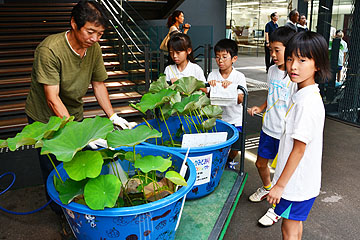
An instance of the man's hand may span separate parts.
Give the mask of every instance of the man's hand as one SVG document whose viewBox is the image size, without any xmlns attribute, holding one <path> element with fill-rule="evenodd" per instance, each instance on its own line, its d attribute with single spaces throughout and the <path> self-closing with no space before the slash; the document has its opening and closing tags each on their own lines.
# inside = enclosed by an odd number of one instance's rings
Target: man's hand
<svg viewBox="0 0 360 240">
<path fill-rule="evenodd" d="M 261 111 L 261 109 L 257 106 L 253 106 L 255 107 L 252 107 L 247 110 L 249 115 L 254 116 L 254 114 L 262 112 Z"/>
<path fill-rule="evenodd" d="M 115 112 L 109 119 L 111 120 L 113 124 L 118 126 L 122 128 L 123 129 L 131 129 L 132 127 L 130 123 L 123 118 L 119 117 Z"/>
</svg>

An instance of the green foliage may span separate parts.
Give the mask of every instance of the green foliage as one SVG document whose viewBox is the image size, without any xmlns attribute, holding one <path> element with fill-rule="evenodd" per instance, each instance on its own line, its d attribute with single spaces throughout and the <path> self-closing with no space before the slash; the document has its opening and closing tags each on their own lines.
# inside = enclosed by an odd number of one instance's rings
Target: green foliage
<svg viewBox="0 0 360 240">
<path fill-rule="evenodd" d="M 160 137 L 163 135 L 154 129 L 150 129 L 150 128 L 144 125 L 140 125 L 142 126 L 139 126 L 134 129 L 127 129 L 120 131 L 115 131 L 108 134 L 107 139 L 108 146 L 115 148 L 122 146 L 129 146 L 131 147 L 140 144 L 140 143 L 145 141 L 150 138 L 155 138 Z"/>
<path fill-rule="evenodd" d="M 135 146 L 140 143 L 150 138 L 154 138 L 161 137 L 162 134 L 157 131 L 146 126 L 140 126 L 134 129 L 129 130 L 115 131 L 110 120 L 106 118 L 97 117 L 90 119 L 86 119 L 81 122 L 73 122 L 73 117 L 67 119 L 63 119 L 56 117 L 51 117 L 47 124 L 36 122 L 27 126 L 18 134 L 13 138 L 9 138 L 6 140 L 0 140 L 0 146 L 9 146 L 10 150 L 15 151 L 19 146 L 34 144 L 41 148 L 42 154 L 54 154 L 57 159 L 64 162 L 63 167 L 69 177 L 65 182 L 61 178 L 54 175 L 53 180 L 55 188 L 59 193 L 60 200 L 63 204 L 67 204 L 75 200 L 79 203 L 85 204 L 92 209 L 96 210 L 100 210 L 106 207 L 133 206 L 137 204 L 142 204 L 148 202 L 144 193 L 140 192 L 136 194 L 136 199 L 131 199 L 128 195 L 126 182 L 122 183 L 120 179 L 114 175 L 101 175 L 102 170 L 104 165 L 114 165 L 115 160 L 119 159 L 123 161 L 127 161 L 135 166 L 135 175 L 130 177 L 128 173 L 123 172 L 121 176 L 125 176 L 122 180 L 126 181 L 128 177 L 140 179 L 141 184 L 136 188 L 144 191 L 146 185 L 150 183 L 157 185 L 158 176 L 164 176 L 163 172 L 165 172 L 170 168 L 172 163 L 170 157 L 166 159 L 159 156 L 142 156 L 135 152 Z M 100 138 L 107 140 L 108 146 L 114 148 L 107 148 L 96 151 L 82 150 L 90 142 Z M 170 91 L 161 91 L 162 99 L 168 99 L 175 98 L 176 92 Z M 128 152 L 112 149 L 122 146 L 129 146 L 134 147 L 134 152 Z M 119 176 L 118 168 L 114 166 L 113 171 Z M 184 184 L 182 181 L 176 181 L 180 184 Z M 124 198 L 119 197 L 121 194 Z"/>
<path fill-rule="evenodd" d="M 49 140 L 44 140 L 44 144 L 41 151 L 41 154 L 46 154 L 50 153 L 54 154 L 59 161 L 67 162 L 71 161 L 77 152 L 80 151 L 92 141 L 101 138 L 105 139 L 108 133 L 113 130 L 113 125 L 108 118 L 102 118 L 98 116 L 94 118 L 90 118 L 86 119 L 81 122 L 70 122 L 67 124 L 55 134 L 54 138 Z"/>
<path fill-rule="evenodd" d="M 178 146 L 172 138 L 172 136 L 181 137 L 182 133 L 186 135 L 187 131 L 192 134 L 194 130 L 198 133 L 212 131 L 214 127 L 216 132 L 216 120 L 221 118 L 222 111 L 221 107 L 211 105 L 210 100 L 202 90 L 205 86 L 204 82 L 198 80 L 194 77 L 184 77 L 177 80 L 173 85 L 169 86 L 165 76 L 160 76 L 158 80 L 150 84 L 150 89 L 149 93 L 145 94 L 141 100 L 141 102 L 135 105 L 129 105 L 144 113 L 149 110 L 154 113 L 158 112 L 155 117 L 159 118 L 160 121 L 164 121 L 170 140 L 169 141 L 161 141 L 162 145 L 174 147 Z M 181 126 L 176 133 L 171 133 L 165 121 L 170 117 L 175 115 L 179 117 Z M 184 120 L 181 120 L 180 116 L 184 116 Z"/>
<path fill-rule="evenodd" d="M 103 163 L 103 159 L 100 152 L 96 151 L 83 151 L 77 153 L 72 160 L 68 162 L 64 162 L 64 168 L 68 174 L 70 178 L 76 181 L 80 181 L 87 178 L 95 178 L 100 174 L 102 167 Z"/>
<path fill-rule="evenodd" d="M 176 90 L 184 94 L 185 95 L 190 95 L 195 91 L 199 90 L 201 88 L 205 88 L 205 84 L 203 81 L 199 80 L 192 76 L 188 77 L 184 77 L 177 80 L 174 84 L 176 86 L 175 89 Z"/>
<path fill-rule="evenodd" d="M 64 204 L 68 204 L 76 197 L 80 196 L 84 194 L 84 187 L 88 180 L 79 181 L 71 180 L 73 179 L 68 179 L 63 183 L 59 182 L 59 179 L 57 179 L 57 184 L 54 183 L 56 189 L 59 193 L 59 195 L 60 201 Z"/>
<path fill-rule="evenodd" d="M 21 146 L 28 145 L 32 145 L 43 139 L 45 139 L 58 130 L 63 124 L 66 121 L 65 118 L 62 119 L 58 117 L 52 116 L 54 117 L 50 117 L 50 121 L 46 124 L 39 122 L 35 122 L 24 127 L 24 129 L 13 138 L 9 138 L 6 140 L 8 146 L 11 151 L 14 151 Z"/>
<path fill-rule="evenodd" d="M 187 184 L 185 180 L 178 172 L 174 171 L 170 171 L 166 172 L 166 173 L 165 177 L 175 184 L 183 186 L 187 186 Z"/>
<path fill-rule="evenodd" d="M 147 173 L 151 171 L 157 171 L 164 172 L 170 167 L 172 163 L 170 159 L 170 158 L 165 159 L 160 156 L 156 156 L 148 155 L 136 160 L 134 166 L 135 168 L 139 168 L 142 172 Z"/>
<path fill-rule="evenodd" d="M 102 210 L 106 207 L 110 208 L 114 207 L 119 196 L 121 188 L 121 182 L 116 176 L 108 174 L 110 175 L 101 175 L 96 178 L 89 180 L 84 189 L 84 195 L 85 201 L 90 208 L 94 210 Z"/>
</svg>

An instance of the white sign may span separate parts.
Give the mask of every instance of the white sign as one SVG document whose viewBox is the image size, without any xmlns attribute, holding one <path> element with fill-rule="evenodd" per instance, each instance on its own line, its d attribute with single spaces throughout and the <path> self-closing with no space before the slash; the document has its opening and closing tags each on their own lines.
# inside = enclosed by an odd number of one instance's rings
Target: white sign
<svg viewBox="0 0 360 240">
<path fill-rule="evenodd" d="M 193 157 L 189 157 L 189 158 L 194 164 L 196 168 L 197 175 L 196 178 L 195 186 L 198 185 L 204 184 L 210 182 L 211 173 L 212 159 L 213 154 L 210 154 L 201 156 Z"/>
<path fill-rule="evenodd" d="M 217 132 L 215 133 L 209 133 L 189 134 L 184 134 L 183 137 L 182 144 L 182 148 L 186 148 L 191 147 L 191 148 L 196 147 L 201 147 L 213 145 L 221 143 L 226 141 L 227 139 L 227 132 Z"/>
</svg>

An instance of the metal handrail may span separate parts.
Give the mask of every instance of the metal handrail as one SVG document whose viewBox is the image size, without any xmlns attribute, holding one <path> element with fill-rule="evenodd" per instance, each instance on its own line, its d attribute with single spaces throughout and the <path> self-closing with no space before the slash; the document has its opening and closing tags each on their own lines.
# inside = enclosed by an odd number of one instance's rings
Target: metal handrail
<svg viewBox="0 0 360 240">
<path fill-rule="evenodd" d="M 127 17 L 146 38 L 149 42 L 150 40 L 150 39 L 140 26 L 136 23 L 133 19 L 125 10 L 120 4 L 119 2 L 112 0 L 121 10 Z M 129 6 L 133 11 L 137 13 L 135 9 L 129 4 L 125 1 L 123 2 L 126 2 L 127 6 Z M 141 15 L 138 14 L 138 16 L 140 16 L 141 20 L 145 22 L 145 21 L 141 16 Z M 107 0 L 109 1 L 111 0 Z"/>
<path fill-rule="evenodd" d="M 101 1 L 101 2 L 113 18 L 130 40 L 133 46 L 140 52 L 144 54 L 144 51 L 140 49 L 133 39 L 131 37 L 127 32 L 124 27 L 120 22 L 108 5 L 107 5 L 105 1 Z M 119 31 L 111 19 L 109 19 L 109 21 L 111 25 L 117 34 L 124 44 L 139 66 L 144 67 L 144 65 L 140 63 L 139 59 L 137 57 L 130 47 L 129 47 L 124 38 L 120 33 Z M 119 13 L 116 10 L 117 14 Z"/>
</svg>

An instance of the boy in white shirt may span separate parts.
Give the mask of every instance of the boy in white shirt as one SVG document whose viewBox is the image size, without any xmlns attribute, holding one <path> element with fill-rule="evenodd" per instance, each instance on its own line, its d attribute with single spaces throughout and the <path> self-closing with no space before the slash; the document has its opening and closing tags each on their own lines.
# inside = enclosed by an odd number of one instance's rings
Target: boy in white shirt
<svg viewBox="0 0 360 240">
<path fill-rule="evenodd" d="M 224 89 L 228 88 L 231 84 L 235 85 L 235 89 L 239 84 L 246 89 L 246 82 L 244 74 L 234 69 L 232 65 L 237 59 L 238 49 L 237 45 L 235 41 L 230 39 L 222 39 L 216 44 L 214 48 L 215 56 L 216 61 L 219 68 L 215 70 L 210 73 L 207 80 L 210 86 L 214 87 L 218 84 L 221 84 Z M 243 132 L 242 131 L 242 116 L 243 108 L 242 104 L 244 95 L 241 90 L 237 90 L 237 104 L 228 106 L 221 106 L 222 110 L 223 110 L 222 119 L 223 120 L 233 125 L 238 129 L 239 133 Z M 240 148 L 240 136 L 238 141 L 233 144 L 227 160 L 230 168 L 234 168 L 236 163 L 235 164 L 234 160 L 237 155 Z M 210 91 L 211 87 L 206 90 Z"/>
<path fill-rule="evenodd" d="M 257 191 L 249 197 L 249 200 L 253 202 L 259 202 L 265 199 L 271 188 L 270 170 L 268 166 L 269 160 L 275 158 L 278 152 L 279 142 L 284 126 L 284 121 L 287 109 L 289 105 L 291 96 L 296 90 L 296 84 L 291 82 L 289 77 L 285 73 L 285 61 L 284 59 L 285 47 L 288 41 L 295 33 L 293 29 L 286 27 L 278 27 L 270 36 L 270 48 L 271 56 L 275 64 L 269 68 L 267 78 L 269 89 L 267 99 L 261 106 L 255 106 L 249 109 L 248 112 L 252 117 L 256 113 L 260 113 L 264 110 L 262 129 L 260 133 L 260 139 L 257 159 L 255 164 L 257 168 L 263 184 L 263 186 L 257 189 Z M 269 208 L 267 212 L 263 217 L 259 219 L 259 223 L 264 226 L 271 226 L 281 218 L 275 214 L 273 208 Z"/>
</svg>

